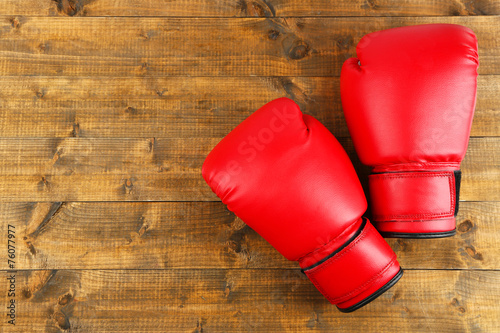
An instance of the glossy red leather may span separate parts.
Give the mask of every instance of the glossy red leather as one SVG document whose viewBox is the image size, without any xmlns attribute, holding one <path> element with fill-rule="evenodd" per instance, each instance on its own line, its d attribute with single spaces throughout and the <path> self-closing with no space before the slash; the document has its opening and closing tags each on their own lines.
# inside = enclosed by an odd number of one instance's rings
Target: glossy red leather
<svg viewBox="0 0 500 333">
<path fill-rule="evenodd" d="M 330 259 L 306 272 L 307 275 L 313 283 L 332 304 L 336 304 L 341 308 L 347 308 L 352 306 L 381 288 L 388 281 L 387 277 L 393 277 L 399 272 L 400 268 L 395 254 L 390 247 L 383 239 L 372 225 L 368 223 L 359 236 L 347 246 Z M 362 294 L 367 290 L 372 290 L 365 296 Z M 354 264 L 358 268 L 353 271 Z"/>
<path fill-rule="evenodd" d="M 372 215 L 374 220 L 378 221 L 377 226 L 378 230 L 383 233 L 393 232 L 402 233 L 407 232 L 408 227 L 407 223 L 420 221 L 410 225 L 412 231 L 420 234 L 427 233 L 441 233 L 456 229 L 454 216 L 456 203 L 455 182 L 454 172 L 449 171 L 441 171 L 437 172 L 395 172 L 369 175 L 369 185 L 372 208 Z M 411 193 L 418 190 L 418 200 L 411 200 L 417 197 L 410 198 L 400 193 Z M 385 222 L 396 219 L 400 223 Z M 429 221 L 433 223 L 424 223 Z"/>
<path fill-rule="evenodd" d="M 476 37 L 470 29 L 462 26 L 447 24 L 432 24 L 397 28 L 372 33 L 363 37 L 356 47 L 358 58 L 348 59 L 343 66 L 341 74 L 341 95 L 346 121 L 357 152 L 362 162 L 373 167 L 369 182 L 374 224 L 383 234 L 398 233 L 426 237 L 426 233 L 447 232 L 455 230 L 454 214 L 457 194 L 441 176 L 444 172 L 452 183 L 456 179 L 453 171 L 458 170 L 466 151 L 476 98 L 478 58 Z"/>
<path fill-rule="evenodd" d="M 281 98 L 268 103 L 245 120 L 223 139 L 207 157 L 202 169 L 203 177 L 212 189 L 232 211 L 276 248 L 280 253 L 290 260 L 299 261 L 306 274 L 316 276 L 316 285 L 329 300 L 337 301 L 349 307 L 369 298 L 374 292 L 387 284 L 399 271 L 399 266 L 391 249 L 368 222 L 361 233 L 357 235 L 363 223 L 361 216 L 365 211 L 367 206 L 363 191 L 348 156 L 335 138 L 324 126 L 311 116 L 303 115 L 296 104 L 289 99 Z M 351 245 L 349 252 L 347 248 L 328 259 L 324 258 L 347 243 Z M 398 269 L 382 271 L 389 263 Z M 306 269 L 312 265 L 317 265 L 314 271 Z M 313 273 L 317 270 L 322 270 L 322 276 Z M 342 252 L 344 260 L 337 259 Z M 373 293 L 365 294 L 372 287 Z"/>
</svg>

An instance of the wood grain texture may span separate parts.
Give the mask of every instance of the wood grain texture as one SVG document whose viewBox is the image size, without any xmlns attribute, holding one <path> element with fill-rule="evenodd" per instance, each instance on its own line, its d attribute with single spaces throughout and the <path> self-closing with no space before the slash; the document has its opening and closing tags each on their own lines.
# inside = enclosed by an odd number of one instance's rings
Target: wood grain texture
<svg viewBox="0 0 500 333">
<path fill-rule="evenodd" d="M 362 331 L 391 332 L 497 332 L 500 328 L 500 306 L 495 295 L 500 294 L 500 271 L 407 271 L 398 284 L 369 305 L 351 314 L 342 314 L 321 295 L 299 270 L 251 270 L 193 269 L 189 270 L 108 270 L 18 271 L 17 279 L 21 294 L 18 300 L 17 331 L 32 332 L 283 332 L 358 332 Z M 0 287 L 0 299 L 5 302 L 6 289 L 4 282 Z"/>
<path fill-rule="evenodd" d="M 100 139 L 94 138 L 24 139 L 0 139 L 0 200 L 13 202 L 28 201 L 194 201 L 218 200 L 201 177 L 201 169 L 204 159 L 220 139 L 213 138 L 181 139 Z M 498 165 L 500 148 L 500 138 L 472 138 L 469 143 L 468 152 L 462 164 L 463 176 L 460 199 L 466 201 L 500 201 L 500 169 Z M 366 186 L 369 168 L 359 162 L 351 140 L 346 138 L 339 140 L 351 158 L 363 185 Z"/>
<path fill-rule="evenodd" d="M 500 74 L 500 43 L 497 37 L 500 32 L 500 16 L 456 17 L 434 17 L 320 18 L 199 18 L 195 20 L 187 18 L 163 18 L 103 17 L 99 18 L 0 16 L 0 72 L 4 75 L 97 76 L 154 77 L 169 75 L 209 76 L 339 76 L 342 64 L 348 58 L 355 55 L 355 46 L 362 36 L 370 32 L 400 26 L 431 23 L 455 23 L 471 27 L 479 38 L 480 74 Z"/>
<path fill-rule="evenodd" d="M 29 0 L 21 2 L 14 0 L 3 0 L 0 14 L 39 16 L 53 16 L 57 15 L 72 16 L 171 16 L 204 17 L 210 16 L 221 17 L 245 17 L 249 16 L 270 17 L 301 16 L 446 16 L 469 15 L 500 15 L 500 4 L 493 0 L 460 1 L 438 0 L 410 1 L 384 0 L 340 0 L 336 1 L 322 0 L 200 0 L 196 1 L 182 0 L 144 0 L 140 1 L 126 0 Z"/>
<path fill-rule="evenodd" d="M 80 137 L 169 138 L 223 137 L 253 112 L 269 101 L 284 96 L 294 99 L 305 113 L 315 116 L 337 137 L 349 137 L 341 105 L 339 89 L 339 78 L 319 77 L 140 77 L 27 77 L 5 76 L 0 78 L 0 137 Z M 478 79 L 478 96 L 471 136 L 500 136 L 500 75 L 481 75 Z"/>
<path fill-rule="evenodd" d="M 500 194 L 500 141 L 496 138 L 477 138 L 469 141 L 467 153 L 461 165 L 462 175 L 462 183 L 460 193 L 460 200 L 483 201 L 499 201 L 500 197 L 494 194 L 495 192 Z M 475 196 L 481 191 L 484 195 L 477 196 L 477 199 L 467 199 Z M 479 162 L 483 157 L 485 161 L 484 164 Z"/>
<path fill-rule="evenodd" d="M 66 202 L 62 203 L 0 203 L 0 235 L 7 235 L 7 225 L 13 225 L 17 232 L 17 269 L 160 269 L 181 268 L 188 269 L 213 268 L 297 268 L 298 264 L 285 259 L 261 237 L 230 212 L 219 202 L 204 203 L 198 202 L 168 203 L 127 203 L 123 202 L 105 203 Z M 500 225 L 497 220 L 500 213 L 500 203 L 462 202 L 457 220 L 457 236 L 449 238 L 430 240 L 387 239 L 397 254 L 402 267 L 406 269 L 491 269 L 500 270 Z M 7 262 L 7 251 L 0 251 L 0 262 Z M 0 238 L 3 248 L 7 248 L 7 237 Z"/>
<path fill-rule="evenodd" d="M 373 0 L 0 0 L 0 249 L 0 269 L 7 269 L 7 226 L 16 226 L 16 287 L 17 319 L 15 328 L 0 320 L 0 332 L 197 332 L 500 332 L 500 105 L 500 2 L 495 0 L 421 0 L 417 1 Z M 267 101 L 284 96 L 294 99 L 305 113 L 315 116 L 335 134 L 348 152 L 366 190 L 369 169 L 357 159 L 343 116 L 339 93 L 339 71 L 345 59 L 355 55 L 356 43 L 367 33 L 388 28 L 427 23 L 455 23 L 471 27 L 478 35 L 480 60 L 477 105 L 467 154 L 462 165 L 463 175 L 456 237 L 429 240 L 387 239 L 405 270 L 402 280 L 380 298 L 354 313 L 344 314 L 328 303 L 300 271 L 226 208 L 203 181 L 200 172 L 204 158 L 222 137 Z M 10 272 L 0 271 L 0 306 L 5 317 Z"/>
</svg>

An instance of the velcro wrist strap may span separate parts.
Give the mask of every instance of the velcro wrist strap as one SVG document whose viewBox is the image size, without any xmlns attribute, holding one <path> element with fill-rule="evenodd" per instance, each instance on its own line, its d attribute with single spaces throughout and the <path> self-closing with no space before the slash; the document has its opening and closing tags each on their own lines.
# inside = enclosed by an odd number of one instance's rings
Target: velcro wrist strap
<svg viewBox="0 0 500 333">
<path fill-rule="evenodd" d="M 433 171 L 429 172 L 402 172 L 375 174 L 369 175 L 369 183 L 371 206 L 374 221 L 402 221 L 429 220 L 453 217 L 458 210 L 458 199 L 460 184 L 460 171 Z"/>
<path fill-rule="evenodd" d="M 303 269 L 303 271 L 323 295 L 333 304 L 337 304 L 348 301 L 366 291 L 375 285 L 379 284 L 383 285 L 386 281 L 391 279 L 395 273 L 399 268 L 394 252 L 367 219 L 366 223 L 360 233 L 347 245 L 333 255 L 318 261 L 318 263 L 309 267 Z M 395 265 L 397 269 L 395 272 L 391 270 Z"/>
</svg>

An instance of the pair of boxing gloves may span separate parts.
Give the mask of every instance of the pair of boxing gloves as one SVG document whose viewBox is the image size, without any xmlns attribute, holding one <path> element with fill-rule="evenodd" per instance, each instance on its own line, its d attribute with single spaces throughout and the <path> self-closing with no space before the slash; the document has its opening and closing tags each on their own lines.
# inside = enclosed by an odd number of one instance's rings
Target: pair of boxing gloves
<svg viewBox="0 0 500 333">
<path fill-rule="evenodd" d="M 317 119 L 302 113 L 294 102 L 286 98 L 274 100 L 256 111 L 225 137 L 207 157 L 202 170 L 204 179 L 227 207 L 269 242 L 289 260 L 298 261 L 302 270 L 325 297 L 343 312 L 353 311 L 368 303 L 387 290 L 401 278 L 402 272 L 395 254 L 379 233 L 391 237 L 430 238 L 450 236 L 455 233 L 455 217 L 458 210 L 460 182 L 460 163 L 465 154 L 475 105 L 478 58 L 476 37 L 470 29 L 458 25 L 432 24 L 391 29 L 365 35 L 357 46 L 357 58 L 348 59 L 343 65 L 340 82 L 341 98 L 347 124 L 357 153 L 363 163 L 372 167 L 369 184 L 372 217 L 375 227 L 363 215 L 367 208 L 367 201 L 355 171 L 346 153 L 331 133 Z"/>
</svg>

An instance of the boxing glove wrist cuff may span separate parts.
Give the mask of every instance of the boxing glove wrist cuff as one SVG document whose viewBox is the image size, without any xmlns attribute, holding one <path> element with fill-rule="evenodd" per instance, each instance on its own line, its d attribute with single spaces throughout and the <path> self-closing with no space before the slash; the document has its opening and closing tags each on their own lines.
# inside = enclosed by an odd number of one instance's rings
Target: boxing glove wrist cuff
<svg viewBox="0 0 500 333">
<path fill-rule="evenodd" d="M 374 224 L 383 236 L 426 238 L 452 236 L 455 232 L 455 218 L 458 208 L 461 174 L 459 170 L 455 171 L 430 171 L 396 172 L 375 174 L 369 175 L 369 183 L 371 203 Z"/>
<path fill-rule="evenodd" d="M 343 245 L 326 257 L 320 259 L 313 265 L 303 268 L 303 271 L 318 289 L 331 303 L 336 305 L 342 312 L 351 312 L 368 303 L 377 297 L 397 282 L 402 275 L 402 271 L 392 250 L 366 218 L 357 232 Z"/>
</svg>

